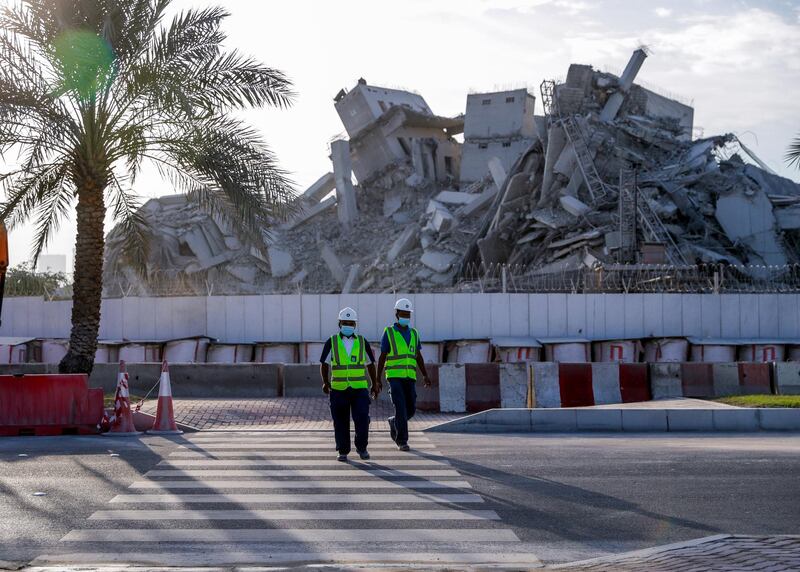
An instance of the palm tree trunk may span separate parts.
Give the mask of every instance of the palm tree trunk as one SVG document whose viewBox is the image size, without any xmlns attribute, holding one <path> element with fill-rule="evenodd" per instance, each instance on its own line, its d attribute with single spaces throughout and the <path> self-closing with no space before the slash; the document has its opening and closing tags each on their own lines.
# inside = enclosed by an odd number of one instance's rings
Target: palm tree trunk
<svg viewBox="0 0 800 572">
<path fill-rule="evenodd" d="M 102 185 L 90 180 L 78 188 L 77 219 L 77 231 L 73 290 L 72 327 L 68 352 L 59 364 L 59 372 L 64 373 L 83 373 L 90 374 L 93 368 L 100 323 L 102 286 L 102 273 L 104 253 L 104 227 L 105 209 Z"/>
</svg>

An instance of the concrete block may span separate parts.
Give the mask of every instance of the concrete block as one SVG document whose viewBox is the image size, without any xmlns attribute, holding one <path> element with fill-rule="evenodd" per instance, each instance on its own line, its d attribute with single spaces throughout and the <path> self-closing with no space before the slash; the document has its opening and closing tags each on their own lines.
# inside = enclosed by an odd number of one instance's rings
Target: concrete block
<svg viewBox="0 0 800 572">
<path fill-rule="evenodd" d="M 562 207 L 566 211 L 574 216 L 579 217 L 588 214 L 593 209 L 581 201 L 571 196 L 562 196 L 559 200 Z"/>
<path fill-rule="evenodd" d="M 307 221 L 336 204 L 336 196 L 332 196 L 308 208 L 304 209 L 291 221 L 285 224 L 283 228 L 287 230 L 291 230 Z"/>
<path fill-rule="evenodd" d="M 272 276 L 278 278 L 287 276 L 293 271 L 293 258 L 289 252 L 271 245 L 268 249 L 268 255 Z"/>
<path fill-rule="evenodd" d="M 800 408 L 763 408 L 758 410 L 759 425 L 762 430 L 781 431 L 800 431 Z"/>
<path fill-rule="evenodd" d="M 576 415 L 577 429 L 580 431 L 611 431 L 613 432 L 622 431 L 622 409 L 576 409 Z"/>
<path fill-rule="evenodd" d="M 488 410 L 484 415 L 487 426 L 493 426 L 505 428 L 506 431 L 523 432 L 529 432 L 532 426 L 531 419 L 531 410 L 526 408 L 498 409 Z"/>
<path fill-rule="evenodd" d="M 561 397 L 559 379 L 559 371 L 558 364 L 553 362 L 539 362 L 531 364 L 533 379 L 534 398 L 533 403 L 534 407 L 543 408 L 554 408 L 561 407 Z"/>
<path fill-rule="evenodd" d="M 741 393 L 739 379 L 739 369 L 736 363 L 712 363 L 714 397 L 722 397 L 738 395 Z"/>
<path fill-rule="evenodd" d="M 349 224 L 356 220 L 358 213 L 355 190 L 352 183 L 352 167 L 349 141 L 341 139 L 331 142 L 331 157 L 333 162 L 335 183 L 337 202 L 337 212 L 339 220 L 341 224 Z"/>
<path fill-rule="evenodd" d="M 416 225 L 408 225 L 403 231 L 393 244 L 389 250 L 386 257 L 386 261 L 391 264 L 399 257 L 413 249 L 418 244 L 419 238 L 419 227 Z"/>
<path fill-rule="evenodd" d="M 349 293 L 353 290 L 357 283 L 359 276 L 361 268 L 361 264 L 354 264 L 350 266 L 350 267 L 342 289 L 342 294 Z"/>
<path fill-rule="evenodd" d="M 758 410 L 753 408 L 726 408 L 724 409 L 712 409 L 712 415 L 713 427 L 715 431 L 723 431 L 742 432 L 757 431 L 759 427 Z"/>
<path fill-rule="evenodd" d="M 284 397 L 320 397 L 324 396 L 322 389 L 322 381 L 320 375 L 320 368 L 319 364 L 285 364 L 282 369 L 283 377 L 283 393 Z"/>
<path fill-rule="evenodd" d="M 668 430 L 671 432 L 678 431 L 712 431 L 714 428 L 712 409 L 667 409 Z"/>
<path fill-rule="evenodd" d="M 594 401 L 596 405 L 611 404 L 622 403 L 622 398 L 620 388 L 619 363 L 591 363 L 592 375 L 592 386 L 594 397 Z"/>
<path fill-rule="evenodd" d="M 778 394 L 785 395 L 800 395 L 800 362 L 785 362 L 775 364 L 775 379 Z"/>
<path fill-rule="evenodd" d="M 466 412 L 466 381 L 465 368 L 463 364 L 440 364 L 439 370 L 440 410 L 443 412 L 448 412 L 461 413 Z"/>
<path fill-rule="evenodd" d="M 456 258 L 455 254 L 447 252 L 429 250 L 424 253 L 420 260 L 421 263 L 435 272 L 439 273 L 443 273 L 449 270 Z"/>
<path fill-rule="evenodd" d="M 650 363 L 650 372 L 651 386 L 653 399 L 664 399 L 683 396 L 683 392 L 681 378 L 681 364 L 677 363 Z"/>
<path fill-rule="evenodd" d="M 515 408 L 526 407 L 527 403 L 528 385 L 528 366 L 524 363 L 504 363 L 499 365 L 501 404 L 501 408 Z"/>
<path fill-rule="evenodd" d="M 533 409 L 531 412 L 532 431 L 555 432 L 571 432 L 577 429 L 577 409 Z"/>
<path fill-rule="evenodd" d="M 622 409 L 622 425 L 623 431 L 632 432 L 668 431 L 667 411 L 663 409 Z"/>
<path fill-rule="evenodd" d="M 477 199 L 478 195 L 473 193 L 469 193 L 450 191 L 442 191 L 435 196 L 435 200 L 441 203 L 459 205 L 465 205 Z"/>
</svg>

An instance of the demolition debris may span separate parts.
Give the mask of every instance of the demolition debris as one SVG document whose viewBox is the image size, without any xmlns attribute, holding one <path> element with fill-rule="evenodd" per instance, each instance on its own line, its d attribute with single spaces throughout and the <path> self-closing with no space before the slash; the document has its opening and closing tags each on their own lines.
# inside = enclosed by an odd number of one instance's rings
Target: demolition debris
<svg viewBox="0 0 800 572">
<path fill-rule="evenodd" d="M 524 267 L 529 276 L 588 270 L 609 271 L 624 265 L 668 265 L 676 268 L 708 263 L 750 267 L 748 272 L 800 263 L 800 185 L 776 175 L 733 134 L 692 140 L 694 110 L 688 105 L 635 84 L 635 80 L 647 57 L 646 48 L 636 49 L 620 77 L 583 65 L 571 64 L 564 82 L 545 81 L 539 86 L 544 116 L 534 115 L 535 96 L 526 89 L 468 95 L 465 115 L 452 118 L 435 115 L 420 94 L 368 85 L 363 79 L 350 91 L 341 90 L 334 102 L 347 134 L 330 142 L 331 169 L 297 198 L 299 215 L 279 225 L 262 244 L 254 245 L 179 196 L 149 201 L 141 211 L 152 227 L 148 277 L 141 279 L 125 262 L 120 230 L 111 232 L 105 269 L 114 287 L 156 294 L 155 278 L 167 272 L 191 283 L 194 292 L 210 282 L 224 285 L 226 293 L 439 291 L 470 288 L 465 282 L 500 266 Z"/>
</svg>

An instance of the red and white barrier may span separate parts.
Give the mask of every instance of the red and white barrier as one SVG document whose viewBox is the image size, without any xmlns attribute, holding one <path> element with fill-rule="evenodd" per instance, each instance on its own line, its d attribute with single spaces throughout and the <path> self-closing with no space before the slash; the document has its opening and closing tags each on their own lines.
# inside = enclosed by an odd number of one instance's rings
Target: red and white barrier
<svg viewBox="0 0 800 572">
<path fill-rule="evenodd" d="M 148 434 L 167 435 L 182 434 L 182 431 L 178 430 L 174 415 L 173 402 L 168 364 L 166 360 L 162 364 L 162 368 L 159 383 L 159 391 L 156 415 L 152 429 L 147 431 Z"/>
<path fill-rule="evenodd" d="M 588 364 L 584 363 L 571 364 L 543 362 L 530 365 L 534 397 L 533 402 L 535 407 L 582 407 L 602 404 L 629 403 L 651 400 L 647 364 L 601 363 Z"/>
<path fill-rule="evenodd" d="M 773 379 L 772 364 L 746 363 L 689 363 L 678 364 L 649 364 L 652 390 L 654 399 L 677 397 L 708 398 L 750 394 L 772 394 Z"/>
<path fill-rule="evenodd" d="M 110 419 L 110 429 L 108 433 L 115 436 L 129 436 L 142 434 L 136 430 L 131 409 L 129 390 L 129 380 L 124 361 L 120 361 L 116 392 L 115 397 L 113 414 Z"/>
</svg>

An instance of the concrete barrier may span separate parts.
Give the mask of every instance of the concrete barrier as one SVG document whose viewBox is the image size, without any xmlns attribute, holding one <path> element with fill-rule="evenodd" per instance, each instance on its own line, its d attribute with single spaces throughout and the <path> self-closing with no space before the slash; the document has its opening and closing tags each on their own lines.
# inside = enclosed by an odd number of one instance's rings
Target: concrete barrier
<svg viewBox="0 0 800 572">
<path fill-rule="evenodd" d="M 464 364 L 441 364 L 439 368 L 439 388 L 440 410 L 443 412 L 461 413 L 466 412 L 466 370 Z"/>
<path fill-rule="evenodd" d="M 499 365 L 494 363 L 485 364 L 469 363 L 465 365 L 465 406 L 467 412 L 473 413 L 501 407 L 501 395 Z"/>
<path fill-rule="evenodd" d="M 713 392 L 711 396 L 716 397 L 722 397 L 733 396 L 741 394 L 739 379 L 739 369 L 736 363 L 711 363 Z"/>
<path fill-rule="evenodd" d="M 524 363 L 500 363 L 499 368 L 500 396 L 500 406 L 503 408 L 523 408 L 527 406 L 528 392 L 528 366 Z"/>
<path fill-rule="evenodd" d="M 740 393 L 744 395 L 751 394 L 772 394 L 774 385 L 774 364 L 768 363 L 738 363 Z"/>
<path fill-rule="evenodd" d="M 591 363 L 591 384 L 593 395 L 594 404 L 598 405 L 622 403 L 622 398 L 620 387 L 620 372 L 619 363 Z"/>
<path fill-rule="evenodd" d="M 418 372 L 417 383 L 417 409 L 421 411 L 440 412 L 440 393 L 439 370 L 441 366 L 437 364 L 426 363 L 426 369 L 432 384 L 430 388 L 425 388 L 422 379 L 421 373 Z"/>
<path fill-rule="evenodd" d="M 780 431 L 800 431 L 800 409 L 796 408 L 763 408 L 758 410 L 759 422 L 761 430 Z"/>
<path fill-rule="evenodd" d="M 531 386 L 532 384 L 534 394 L 532 402 L 534 407 L 545 408 L 554 408 L 561 407 L 561 402 L 559 376 L 559 368 L 557 363 L 549 362 L 537 362 L 529 365 L 532 378 Z"/>
<path fill-rule="evenodd" d="M 283 397 L 319 397 L 324 396 L 322 389 L 322 381 L 320 375 L 320 364 L 284 364 L 282 367 Z"/>
<path fill-rule="evenodd" d="M 649 370 L 646 364 L 635 363 L 637 364 L 621 363 L 619 366 L 619 389 L 621 398 L 623 403 L 630 403 L 648 401 L 653 398 L 650 383 Z"/>
<path fill-rule="evenodd" d="M 800 395 L 800 362 L 776 363 L 775 374 L 775 382 L 777 393 L 783 395 Z"/>
<path fill-rule="evenodd" d="M 683 397 L 682 375 L 682 364 L 678 363 L 650 363 L 649 368 L 651 390 L 653 399 L 666 399 L 679 397 Z"/>
<path fill-rule="evenodd" d="M 561 407 L 578 407 L 595 405 L 592 383 L 592 363 L 582 363 L 572 364 L 558 363 L 559 379 L 559 384 L 561 400 Z"/>
</svg>

